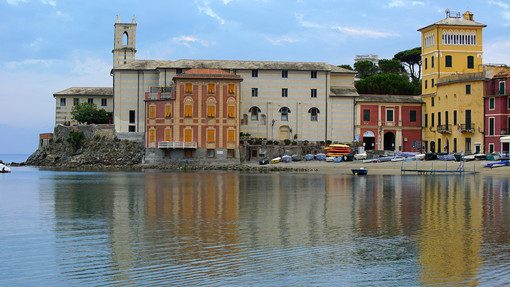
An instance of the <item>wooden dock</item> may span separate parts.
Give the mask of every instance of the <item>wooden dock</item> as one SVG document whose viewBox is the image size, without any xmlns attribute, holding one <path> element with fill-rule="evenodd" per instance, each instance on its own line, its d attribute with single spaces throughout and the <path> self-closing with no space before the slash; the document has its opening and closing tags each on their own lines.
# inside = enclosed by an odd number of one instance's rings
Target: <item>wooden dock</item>
<svg viewBox="0 0 510 287">
<path fill-rule="evenodd" d="M 444 174 L 448 175 L 453 174 L 459 175 L 468 174 L 474 174 L 478 173 L 474 167 L 473 170 L 466 170 L 464 167 L 464 161 L 461 161 L 456 169 L 448 169 L 448 165 L 447 161 L 445 161 L 446 165 L 445 164 L 445 169 L 435 169 L 432 162 L 430 169 L 420 169 L 418 168 L 418 164 L 416 162 L 416 168 L 414 169 L 406 169 L 404 166 L 404 162 L 402 163 L 401 170 L 401 175 L 404 175 L 409 172 L 412 173 L 416 173 L 420 175 L 425 175 Z"/>
</svg>

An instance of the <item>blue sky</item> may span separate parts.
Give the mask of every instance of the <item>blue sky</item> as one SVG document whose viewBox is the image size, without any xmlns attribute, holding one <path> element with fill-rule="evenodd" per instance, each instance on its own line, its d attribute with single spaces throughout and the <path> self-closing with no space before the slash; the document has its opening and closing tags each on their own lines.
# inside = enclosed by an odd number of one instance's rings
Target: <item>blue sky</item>
<svg viewBox="0 0 510 287">
<path fill-rule="evenodd" d="M 0 153 L 31 153 L 37 149 L 39 133 L 52 132 L 55 119 L 55 101 L 53 93 L 75 86 L 112 86 L 110 72 L 112 64 L 113 31 L 116 15 L 120 15 L 122 22 L 130 22 L 134 14 L 137 22 L 137 59 L 162 59 L 166 60 L 189 59 L 312 61 L 352 65 L 356 54 L 377 54 L 381 58 L 392 58 L 397 52 L 420 46 L 420 33 L 416 30 L 445 18 L 445 8 L 463 13 L 468 10 L 474 13 L 475 20 L 488 25 L 484 30 L 484 63 L 510 64 L 510 0 L 484 1 L 471 1 L 467 4 L 456 1 L 424 1 L 390 0 L 386 1 L 324 0 L 193 0 L 182 1 L 164 0 L 157 1 L 111 0 L 106 1 L 86 0 L 0 0 L 0 102 Z"/>
</svg>

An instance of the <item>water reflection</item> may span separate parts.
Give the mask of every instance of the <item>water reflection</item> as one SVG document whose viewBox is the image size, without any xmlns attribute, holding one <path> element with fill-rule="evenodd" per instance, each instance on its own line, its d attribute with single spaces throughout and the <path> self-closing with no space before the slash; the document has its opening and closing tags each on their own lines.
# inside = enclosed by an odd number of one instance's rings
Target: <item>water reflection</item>
<svg viewBox="0 0 510 287">
<path fill-rule="evenodd" d="M 63 276 L 75 284 L 84 283 L 98 285 L 114 282 L 121 285 L 230 285 L 253 285 L 378 284 L 398 281 L 402 285 L 473 285 L 510 282 L 510 274 L 506 267 L 510 262 L 510 206 L 508 178 L 473 176 L 371 176 L 364 177 L 312 174 L 169 173 L 100 173 L 89 175 L 78 173 L 54 178 L 54 199 L 56 250 Z"/>
</svg>

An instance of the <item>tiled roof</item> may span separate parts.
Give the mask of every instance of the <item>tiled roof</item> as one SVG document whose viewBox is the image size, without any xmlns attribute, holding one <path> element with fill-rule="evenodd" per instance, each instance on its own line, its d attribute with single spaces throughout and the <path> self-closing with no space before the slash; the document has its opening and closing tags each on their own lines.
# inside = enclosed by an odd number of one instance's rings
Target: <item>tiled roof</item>
<svg viewBox="0 0 510 287">
<path fill-rule="evenodd" d="M 432 26 L 457 26 L 486 27 L 486 25 L 475 21 L 465 19 L 462 17 L 448 17 L 444 19 L 435 23 L 422 28 L 417 30 L 419 31 L 423 30 Z"/>
<path fill-rule="evenodd" d="M 72 87 L 53 94 L 55 96 L 113 96 L 113 88 L 109 87 Z"/>
<path fill-rule="evenodd" d="M 182 59 L 181 60 L 171 61 L 141 60 L 136 60 L 112 69 L 114 70 L 147 70 L 160 68 L 177 69 L 191 69 L 195 68 L 216 69 L 239 70 L 293 70 L 316 71 L 324 71 L 355 74 L 356 72 L 351 70 L 320 62 L 293 62 L 271 61 L 251 61 L 229 60 L 204 60 Z"/>
<path fill-rule="evenodd" d="M 219 79 L 217 78 L 225 79 L 229 79 L 242 80 L 241 76 L 232 74 L 226 71 L 220 69 L 200 68 L 193 68 L 189 70 L 188 70 L 184 73 L 175 75 L 174 78 L 178 79 L 180 78 L 182 79 L 187 78 L 185 79 L 194 78 L 206 78 L 210 79 L 212 78 Z"/>
<path fill-rule="evenodd" d="M 355 87 L 346 87 L 336 86 L 332 86 L 330 89 L 331 95 L 329 96 L 334 97 L 358 97 L 359 95 Z"/>
<path fill-rule="evenodd" d="M 387 95 L 367 94 L 361 94 L 356 100 L 356 102 L 372 102 L 395 103 L 411 103 L 424 104 L 424 102 L 421 98 L 421 96 L 407 95 Z"/>
</svg>

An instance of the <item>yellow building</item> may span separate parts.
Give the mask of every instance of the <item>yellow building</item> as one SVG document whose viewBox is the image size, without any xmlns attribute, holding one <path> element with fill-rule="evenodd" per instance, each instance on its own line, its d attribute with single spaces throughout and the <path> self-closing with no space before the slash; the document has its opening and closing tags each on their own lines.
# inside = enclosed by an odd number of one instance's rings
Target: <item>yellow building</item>
<svg viewBox="0 0 510 287">
<path fill-rule="evenodd" d="M 470 152 L 481 151 L 484 138 L 484 112 L 483 97 L 484 93 L 483 84 L 485 72 L 482 63 L 483 46 L 482 41 L 482 30 L 486 25 L 476 22 L 471 12 L 465 12 L 462 16 L 458 13 L 447 10 L 445 19 L 417 30 L 422 33 L 422 97 L 425 103 L 423 144 L 425 151 L 434 152 Z"/>
</svg>

